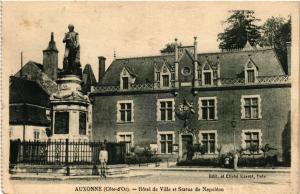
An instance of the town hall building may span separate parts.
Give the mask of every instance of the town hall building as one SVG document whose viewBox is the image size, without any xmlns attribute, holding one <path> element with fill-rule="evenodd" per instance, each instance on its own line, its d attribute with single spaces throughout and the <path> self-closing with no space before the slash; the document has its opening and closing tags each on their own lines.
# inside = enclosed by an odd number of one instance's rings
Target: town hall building
<svg viewBox="0 0 300 194">
<path fill-rule="evenodd" d="M 273 48 L 256 48 L 247 43 L 243 49 L 218 52 L 214 53 L 201 53 L 201 46 L 198 45 L 196 36 L 193 44 L 189 46 L 177 46 L 176 38 L 175 53 L 166 55 L 125 58 L 116 58 L 105 72 L 105 57 L 99 57 L 99 83 L 89 95 L 92 106 L 92 114 L 93 126 L 92 135 L 94 140 L 123 142 L 127 144 L 128 153 L 135 147 L 147 147 L 155 150 L 161 159 L 178 160 L 186 158 L 188 147 L 193 144 L 203 145 L 205 153 L 199 157 L 217 157 L 219 152 L 225 153 L 242 148 L 245 155 L 249 154 L 249 148 L 253 145 L 261 148 L 267 144 L 276 150 L 277 159 L 281 161 L 290 161 L 290 117 L 291 103 L 290 60 L 288 59 L 288 72 L 285 72 Z M 262 155 L 261 150 L 257 150 L 255 155 Z M 288 58 L 290 55 L 290 48 L 288 44 Z"/>
</svg>

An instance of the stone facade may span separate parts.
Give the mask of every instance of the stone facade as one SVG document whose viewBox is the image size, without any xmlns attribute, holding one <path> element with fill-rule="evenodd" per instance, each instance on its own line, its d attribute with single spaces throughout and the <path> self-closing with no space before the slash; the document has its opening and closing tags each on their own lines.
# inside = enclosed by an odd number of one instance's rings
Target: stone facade
<svg viewBox="0 0 300 194">
<path fill-rule="evenodd" d="M 216 157 L 218 153 L 218 148 L 222 147 L 221 153 L 226 153 L 235 149 L 250 147 L 249 143 L 257 144 L 261 147 L 267 144 L 276 149 L 276 154 L 279 160 L 289 160 L 285 157 L 289 151 L 290 139 L 289 135 L 290 107 L 290 83 L 289 78 L 283 71 L 274 51 L 270 49 L 236 51 L 225 53 L 197 54 L 196 46 L 176 48 L 175 55 L 120 59 L 115 59 L 104 75 L 103 84 L 98 86 L 90 95 L 93 106 L 93 140 L 124 141 L 129 143 L 131 147 L 137 146 L 158 148 L 157 152 L 162 157 L 177 159 L 182 159 L 186 157 L 188 143 L 206 145 L 206 153 L 203 157 Z M 185 121 L 180 115 L 181 108 L 189 107 L 193 109 L 194 113 L 190 115 L 187 121 L 189 127 L 185 127 Z M 128 89 L 125 90 L 121 79 L 125 68 L 135 79 L 129 79 Z M 184 101 L 188 102 L 188 106 L 184 107 Z M 232 120 L 236 121 L 233 128 Z M 167 79 L 163 75 L 168 75 Z"/>
</svg>

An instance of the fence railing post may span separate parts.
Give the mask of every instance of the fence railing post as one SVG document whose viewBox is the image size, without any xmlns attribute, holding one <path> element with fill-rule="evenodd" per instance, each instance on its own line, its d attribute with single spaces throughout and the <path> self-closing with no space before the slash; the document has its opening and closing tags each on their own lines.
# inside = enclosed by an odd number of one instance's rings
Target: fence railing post
<svg viewBox="0 0 300 194">
<path fill-rule="evenodd" d="M 70 174 L 70 170 L 69 163 L 68 158 L 69 160 L 69 139 L 66 139 L 65 144 L 66 144 L 65 147 L 65 158 L 66 172 L 66 176 L 69 176 Z"/>
</svg>

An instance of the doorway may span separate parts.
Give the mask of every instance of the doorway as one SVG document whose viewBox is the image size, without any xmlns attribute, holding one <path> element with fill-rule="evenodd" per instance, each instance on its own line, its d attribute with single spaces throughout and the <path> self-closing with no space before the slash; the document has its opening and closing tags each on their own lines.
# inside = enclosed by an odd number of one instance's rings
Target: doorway
<svg viewBox="0 0 300 194">
<path fill-rule="evenodd" d="M 191 149 L 193 145 L 193 136 L 189 134 L 185 134 L 187 135 L 181 135 L 182 147 L 182 160 L 188 160 L 188 159 L 190 160 L 192 156 Z"/>
</svg>

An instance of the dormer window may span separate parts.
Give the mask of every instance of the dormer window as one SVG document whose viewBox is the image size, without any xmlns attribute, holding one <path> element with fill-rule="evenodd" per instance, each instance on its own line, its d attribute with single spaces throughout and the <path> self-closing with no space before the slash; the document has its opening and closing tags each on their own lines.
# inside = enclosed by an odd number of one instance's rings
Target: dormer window
<svg viewBox="0 0 300 194">
<path fill-rule="evenodd" d="M 207 63 L 206 65 L 204 65 L 202 72 L 203 76 L 202 74 L 202 81 L 203 85 L 212 85 L 213 83 L 213 72 L 211 68 Z"/>
<path fill-rule="evenodd" d="M 244 67 L 245 83 L 254 83 L 256 82 L 256 78 L 258 74 L 258 69 L 257 67 L 251 59 L 249 59 L 247 63 L 246 63 Z"/>
<path fill-rule="evenodd" d="M 170 83 L 169 79 L 169 75 L 162 75 L 163 85 L 163 87 L 169 87 L 169 81 Z"/>
<path fill-rule="evenodd" d="M 212 80 L 211 77 L 212 79 L 211 73 L 212 72 L 204 72 L 204 85 L 211 85 L 212 81 Z"/>
<path fill-rule="evenodd" d="M 248 77 L 247 82 L 250 83 L 254 83 L 255 81 L 255 76 L 254 72 L 255 74 L 254 70 L 247 70 L 246 74 L 247 72 L 247 79 Z"/>
<path fill-rule="evenodd" d="M 120 89 L 122 90 L 126 90 L 130 89 L 131 83 L 132 85 L 135 81 L 136 75 L 132 73 L 132 69 L 131 71 L 128 67 L 124 67 L 120 75 Z"/>
<path fill-rule="evenodd" d="M 128 89 L 129 88 L 129 84 L 128 77 L 122 77 L 123 87 L 123 89 Z"/>
<path fill-rule="evenodd" d="M 159 68 L 155 69 L 156 73 L 155 71 L 154 79 L 156 80 L 156 84 L 158 88 L 169 88 L 171 85 L 171 80 L 172 82 L 174 78 L 175 80 L 175 73 L 173 76 L 173 72 L 169 69 L 168 64 L 164 63 L 161 68 Z"/>
</svg>

